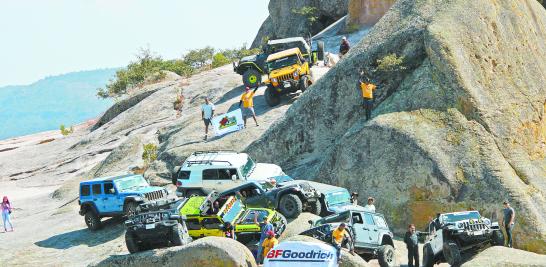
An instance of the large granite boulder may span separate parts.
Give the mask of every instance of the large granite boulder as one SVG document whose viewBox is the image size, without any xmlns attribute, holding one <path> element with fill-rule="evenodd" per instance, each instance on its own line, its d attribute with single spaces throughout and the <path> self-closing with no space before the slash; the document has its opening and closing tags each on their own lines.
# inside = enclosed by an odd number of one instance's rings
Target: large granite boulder
<svg viewBox="0 0 546 267">
<path fill-rule="evenodd" d="M 242 244 L 232 239 L 217 237 L 205 237 L 184 246 L 174 247 L 167 249 L 149 251 L 133 254 L 113 256 L 93 265 L 97 267 L 130 266 L 140 267 L 167 266 L 188 266 L 233 267 L 253 267 L 257 266 L 254 258 L 251 252 Z"/>
<path fill-rule="evenodd" d="M 258 140 L 245 149 L 260 161 L 277 163 L 291 175 L 347 187 L 352 191 L 358 191 L 362 197 L 375 196 L 378 211 L 384 213 L 397 234 L 402 234 L 408 223 L 415 223 L 421 228 L 436 212 L 469 209 L 478 209 L 487 217 L 499 218 L 503 199 L 510 200 L 518 213 L 515 235 L 516 247 L 546 253 L 546 228 L 544 211 L 546 207 L 546 86 L 546 11 L 536 0 L 487 0 L 465 1 L 399 0 L 374 27 L 368 36 L 355 46 L 348 55 L 292 105 L 282 120 L 278 121 Z M 372 121 L 365 120 L 359 91 L 356 87 L 360 68 L 373 72 L 373 80 L 378 84 Z M 377 60 L 393 53 L 404 57 L 401 65 L 390 66 L 397 70 L 378 70 Z"/>
<path fill-rule="evenodd" d="M 290 220 L 289 221 L 287 225 L 286 229 L 282 234 L 279 239 L 281 241 L 292 237 L 298 235 L 304 231 L 308 230 L 311 226 L 308 222 L 309 220 L 313 221 L 317 220 L 321 218 L 320 216 L 305 212 L 306 213 L 301 213 L 297 218 Z"/>
<path fill-rule="evenodd" d="M 487 249 L 476 256 L 472 259 L 463 264 L 462 267 L 483 266 L 510 267 L 525 267 L 546 266 L 546 255 L 542 255 L 525 251 L 503 247 L 496 246 Z"/>
<path fill-rule="evenodd" d="M 271 39 L 275 39 L 298 36 L 302 36 L 307 37 L 310 33 L 315 34 L 340 18 L 347 14 L 348 0 L 305 0 L 301 1 L 281 0 L 271 0 L 268 7 L 269 11 L 269 15 L 262 25 L 255 39 L 252 44 L 252 48 L 260 46 L 265 37 Z M 317 19 L 314 23 L 310 23 L 307 17 L 296 12 L 304 7 L 308 7 L 315 8 L 316 12 L 310 15 L 317 17 Z"/>
</svg>

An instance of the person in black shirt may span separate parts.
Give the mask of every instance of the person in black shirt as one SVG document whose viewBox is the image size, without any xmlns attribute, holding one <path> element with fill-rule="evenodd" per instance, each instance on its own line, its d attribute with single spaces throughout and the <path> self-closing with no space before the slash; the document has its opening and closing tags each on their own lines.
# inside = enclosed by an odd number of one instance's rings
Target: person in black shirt
<svg viewBox="0 0 546 267">
<path fill-rule="evenodd" d="M 418 242 L 418 238 L 415 226 L 413 223 L 408 226 L 408 230 L 405 234 L 404 241 L 406 244 L 408 251 L 408 267 L 419 267 L 419 255 Z"/>
<path fill-rule="evenodd" d="M 350 49 L 350 44 L 346 37 L 344 36 L 342 39 L 339 50 L 340 56 L 340 58 L 346 54 Z"/>
</svg>

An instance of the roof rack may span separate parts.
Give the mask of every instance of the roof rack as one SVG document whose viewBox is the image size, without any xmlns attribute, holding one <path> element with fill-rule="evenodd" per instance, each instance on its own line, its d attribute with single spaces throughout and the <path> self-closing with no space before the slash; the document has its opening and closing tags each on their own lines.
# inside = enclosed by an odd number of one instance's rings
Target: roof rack
<svg viewBox="0 0 546 267">
<path fill-rule="evenodd" d="M 239 152 L 232 150 L 212 150 L 208 151 L 195 151 L 191 154 L 193 155 L 210 154 L 215 153 L 217 154 L 223 152 L 240 153 Z"/>
<path fill-rule="evenodd" d="M 186 161 L 185 163 L 189 166 L 196 164 L 207 164 L 212 165 L 212 163 L 217 162 L 222 163 L 226 163 L 230 165 L 228 166 L 232 166 L 231 162 L 223 160 L 215 160 L 211 159 L 213 160 L 198 160 Z"/>
</svg>

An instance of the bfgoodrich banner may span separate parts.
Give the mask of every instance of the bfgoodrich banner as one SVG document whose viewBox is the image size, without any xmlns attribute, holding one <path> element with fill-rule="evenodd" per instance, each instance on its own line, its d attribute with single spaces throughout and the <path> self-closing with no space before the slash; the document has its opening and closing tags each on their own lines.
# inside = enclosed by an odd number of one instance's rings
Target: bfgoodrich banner
<svg viewBox="0 0 546 267">
<path fill-rule="evenodd" d="M 244 128 L 244 123 L 243 121 L 241 109 L 238 109 L 231 112 L 212 118 L 212 123 L 214 131 L 216 136 L 220 136 L 231 132 L 238 131 Z"/>
<path fill-rule="evenodd" d="M 308 267 L 331 267 L 338 266 L 335 248 L 327 244 L 293 241 L 287 241 L 281 243 L 273 248 L 267 255 L 264 261 L 264 267 L 285 267 L 289 266 Z"/>
</svg>

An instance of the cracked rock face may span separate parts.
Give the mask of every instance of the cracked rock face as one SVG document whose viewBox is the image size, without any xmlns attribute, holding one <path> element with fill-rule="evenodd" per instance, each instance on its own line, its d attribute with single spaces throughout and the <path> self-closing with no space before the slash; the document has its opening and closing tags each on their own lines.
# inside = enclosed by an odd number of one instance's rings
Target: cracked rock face
<svg viewBox="0 0 546 267">
<path fill-rule="evenodd" d="M 384 213 L 396 232 L 402 233 L 408 223 L 416 223 L 421 228 L 436 212 L 477 208 L 485 216 L 500 219 L 503 199 L 510 199 L 517 212 L 515 235 L 517 247 L 545 253 L 546 228 L 544 211 L 546 207 L 546 117 L 546 10 L 535 0 L 469 1 L 399 0 L 374 28 L 371 33 L 351 50 L 347 56 L 299 99 L 276 124 L 246 150 L 259 160 L 279 164 L 292 175 L 345 186 L 360 193 L 360 197 L 375 196 L 377 209 Z M 372 78 L 381 86 L 376 95 L 373 120 L 366 122 L 359 92 L 356 87 L 359 69 L 377 69 L 377 60 L 391 53 L 404 56 L 403 71 L 376 71 Z"/>
</svg>

